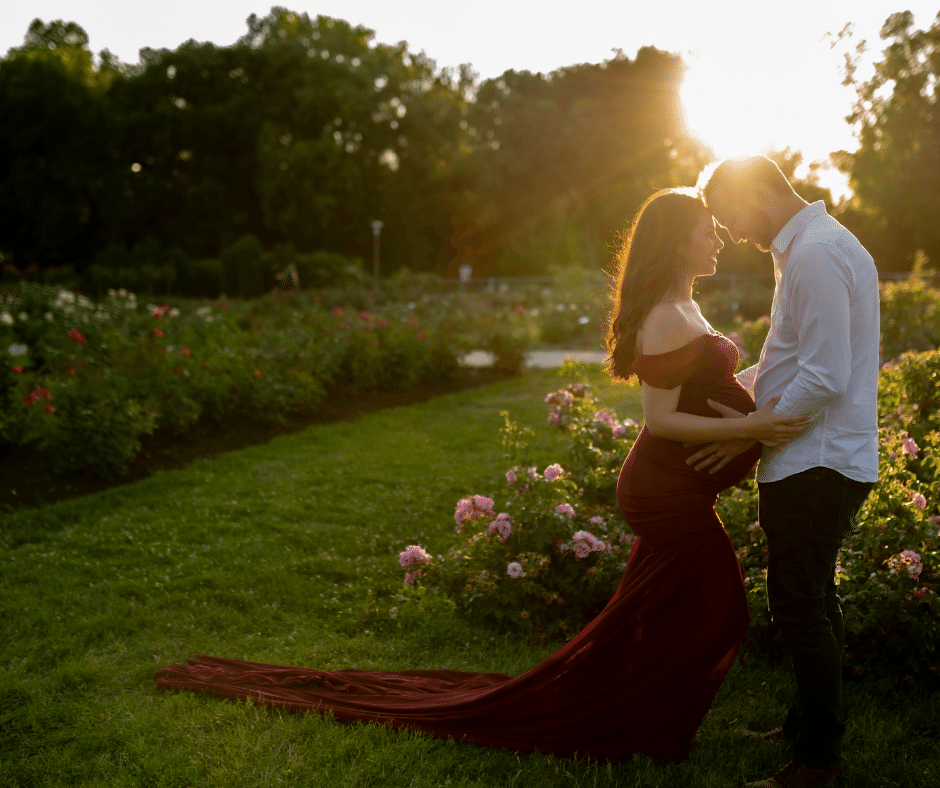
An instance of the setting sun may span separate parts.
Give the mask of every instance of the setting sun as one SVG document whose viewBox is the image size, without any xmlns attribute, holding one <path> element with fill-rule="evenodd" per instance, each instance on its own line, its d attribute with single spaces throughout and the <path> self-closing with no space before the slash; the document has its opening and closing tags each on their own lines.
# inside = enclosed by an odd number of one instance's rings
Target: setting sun
<svg viewBox="0 0 940 788">
<path fill-rule="evenodd" d="M 802 151 L 805 163 L 826 158 L 830 152 L 852 147 L 852 138 L 847 125 L 844 137 L 834 137 L 830 128 L 820 128 L 818 134 L 813 134 L 814 118 L 837 102 L 844 102 L 843 89 L 836 80 L 826 79 L 827 84 L 835 82 L 836 87 L 820 93 L 821 76 L 829 77 L 839 69 L 838 55 L 830 50 L 829 45 L 821 41 L 799 60 L 787 60 L 783 55 L 753 44 L 733 50 L 685 53 L 688 68 L 681 93 L 685 119 L 689 132 L 721 158 L 751 152 L 789 148 Z"/>
</svg>

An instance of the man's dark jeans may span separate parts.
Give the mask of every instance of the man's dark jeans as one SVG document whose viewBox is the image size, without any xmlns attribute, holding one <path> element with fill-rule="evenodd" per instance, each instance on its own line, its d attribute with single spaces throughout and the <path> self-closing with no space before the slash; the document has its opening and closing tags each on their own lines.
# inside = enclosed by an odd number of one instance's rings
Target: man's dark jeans
<svg viewBox="0 0 940 788">
<path fill-rule="evenodd" d="M 841 743 L 846 724 L 842 693 L 842 668 L 844 644 L 843 615 L 833 578 L 839 549 L 855 526 L 855 518 L 874 484 L 854 481 L 831 469 L 816 467 L 778 481 L 759 484 L 759 520 L 769 544 L 767 585 L 770 612 L 793 659 L 798 692 L 784 725 L 785 734 L 796 741 L 795 759 L 813 768 L 833 769 L 841 762 Z"/>
</svg>

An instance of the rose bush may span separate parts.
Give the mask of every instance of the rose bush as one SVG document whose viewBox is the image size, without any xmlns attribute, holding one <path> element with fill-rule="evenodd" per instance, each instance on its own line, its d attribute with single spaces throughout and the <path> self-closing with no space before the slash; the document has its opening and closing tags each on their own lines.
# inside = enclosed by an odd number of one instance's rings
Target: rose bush
<svg viewBox="0 0 940 788">
<path fill-rule="evenodd" d="M 399 556 L 408 586 L 418 582 L 444 592 L 468 619 L 499 628 L 521 629 L 549 638 L 571 636 L 604 607 L 621 577 L 634 537 L 615 510 L 612 490 L 624 455 L 638 432 L 638 425 L 630 420 L 620 421 L 614 412 L 599 406 L 589 385 L 576 382 L 546 396 L 549 424 L 565 431 L 568 438 L 564 461 L 552 463 L 540 470 L 529 463 L 528 435 L 504 414 L 503 442 L 509 467 L 505 474 L 506 492 L 495 497 L 506 502 L 497 507 L 493 499 L 478 494 L 459 500 L 455 512 L 456 529 L 466 538 L 447 553 L 415 564 L 410 558 L 416 546 L 411 546 Z"/>
<path fill-rule="evenodd" d="M 459 354 L 472 345 L 471 315 L 440 298 L 419 304 L 387 305 L 375 313 L 322 307 L 316 294 L 298 293 L 288 298 L 273 295 L 253 301 L 180 302 L 169 304 L 139 304 L 134 294 L 115 290 L 96 303 L 71 291 L 21 283 L 0 293 L 0 443 L 38 446 L 55 472 L 88 468 L 103 476 L 119 476 L 138 451 L 141 437 L 158 429 L 181 434 L 200 418 L 245 413 L 255 419 L 282 421 L 293 413 L 314 412 L 330 391 L 345 396 L 443 381 L 457 371 Z M 41 408 L 30 403 L 31 391 L 48 391 Z"/>
<path fill-rule="evenodd" d="M 601 609 L 616 588 L 634 538 L 615 507 L 615 487 L 618 470 L 640 427 L 601 406 L 589 387 L 576 382 L 547 395 L 548 423 L 568 436 L 565 458 L 538 471 L 528 453 L 528 435 L 504 414 L 503 443 L 511 466 L 505 474 L 509 489 L 501 506 L 482 496 L 461 500 L 455 515 L 465 539 L 447 554 L 410 569 L 408 580 L 443 590 L 470 619 L 514 631 L 522 629 L 553 637 L 571 636 Z M 940 517 L 940 351 L 907 354 L 882 369 L 880 391 L 880 480 L 860 511 L 857 526 L 840 553 L 834 576 L 844 602 L 847 664 L 854 673 L 909 677 L 940 671 Z M 767 542 L 758 520 L 758 489 L 752 477 L 720 495 L 717 511 L 738 549 L 752 622 L 742 654 L 783 653 L 767 608 L 766 579 Z"/>
</svg>

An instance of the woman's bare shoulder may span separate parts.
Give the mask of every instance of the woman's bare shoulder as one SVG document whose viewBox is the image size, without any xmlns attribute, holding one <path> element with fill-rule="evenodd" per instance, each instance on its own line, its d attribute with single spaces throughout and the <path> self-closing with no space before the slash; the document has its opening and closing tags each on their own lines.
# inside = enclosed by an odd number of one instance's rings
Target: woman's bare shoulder
<svg viewBox="0 0 940 788">
<path fill-rule="evenodd" d="M 686 312 L 676 302 L 660 302 L 651 309 L 643 324 L 638 341 L 638 350 L 643 355 L 655 355 L 674 351 L 687 345 L 704 334 L 702 326 L 691 321 Z"/>
</svg>

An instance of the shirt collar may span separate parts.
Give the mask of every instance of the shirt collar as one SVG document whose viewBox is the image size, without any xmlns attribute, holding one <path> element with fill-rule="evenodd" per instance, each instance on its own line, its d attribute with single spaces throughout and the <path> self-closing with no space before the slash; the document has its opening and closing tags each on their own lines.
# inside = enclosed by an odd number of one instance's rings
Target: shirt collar
<svg viewBox="0 0 940 788">
<path fill-rule="evenodd" d="M 776 259 L 782 259 L 796 236 L 808 226 L 810 222 L 820 216 L 827 214 L 824 201 L 820 200 L 807 205 L 796 214 L 785 224 L 772 243 L 772 251 Z"/>
</svg>

